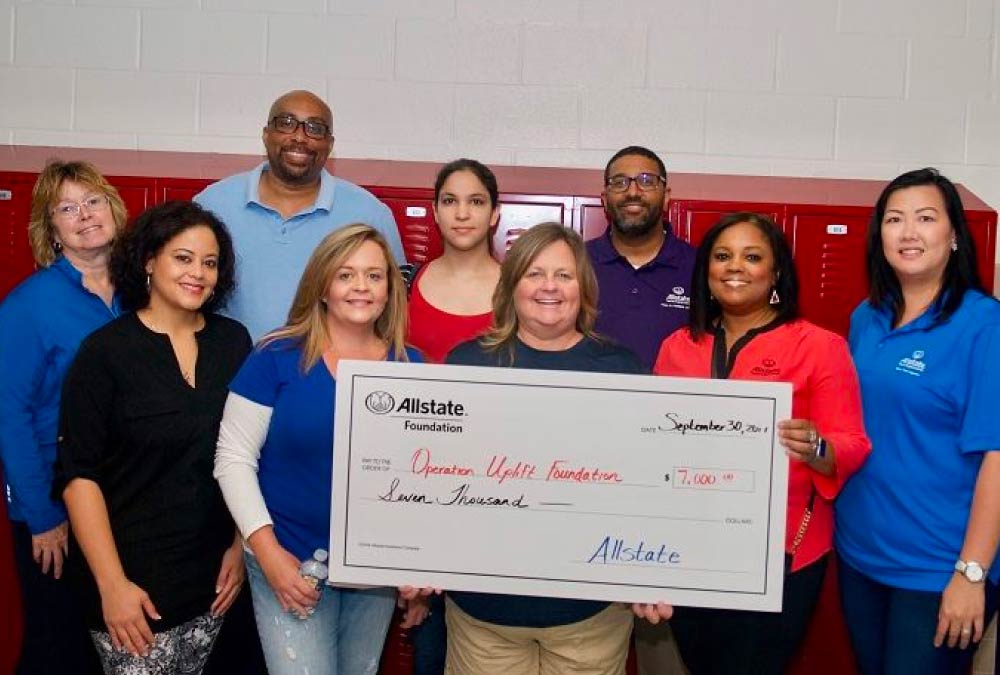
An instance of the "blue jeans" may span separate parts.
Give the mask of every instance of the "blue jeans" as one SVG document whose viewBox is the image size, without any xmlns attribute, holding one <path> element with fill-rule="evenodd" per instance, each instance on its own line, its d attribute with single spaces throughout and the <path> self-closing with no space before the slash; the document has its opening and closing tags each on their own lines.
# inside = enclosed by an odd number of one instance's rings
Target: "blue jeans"
<svg viewBox="0 0 1000 675">
<path fill-rule="evenodd" d="M 253 600 L 254 612 L 269 675 L 301 675 L 306 672 L 312 675 L 373 675 L 377 672 L 383 646 L 395 605 L 395 589 L 385 588 L 358 590 L 324 586 L 314 613 L 304 620 L 284 611 L 268 583 L 254 556 L 246 553 L 247 576 Z"/>
<path fill-rule="evenodd" d="M 965 649 L 932 646 L 937 626 L 941 593 L 910 590 L 888 586 L 869 578 L 840 559 L 839 564 L 839 579 L 843 613 L 861 675 L 965 675 L 969 670 L 977 644 Z M 987 625 L 996 607 L 997 587 L 987 581 L 985 618 Z"/>
</svg>

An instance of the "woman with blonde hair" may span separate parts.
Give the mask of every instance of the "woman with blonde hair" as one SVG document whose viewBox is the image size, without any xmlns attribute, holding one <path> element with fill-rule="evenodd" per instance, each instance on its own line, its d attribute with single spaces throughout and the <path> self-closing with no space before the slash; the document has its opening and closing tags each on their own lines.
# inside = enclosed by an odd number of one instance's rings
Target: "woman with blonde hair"
<svg viewBox="0 0 1000 675">
<path fill-rule="evenodd" d="M 17 565 L 25 612 L 25 636 L 18 673 L 99 672 L 97 659 L 80 613 L 62 576 L 64 559 L 68 550 L 68 522 L 63 502 L 50 498 L 56 449 L 57 426 L 63 380 L 83 338 L 121 313 L 108 267 L 112 244 L 126 224 L 126 208 L 118 193 L 91 163 L 51 160 L 41 172 L 34 187 L 28 231 L 30 244 L 38 270 L 10 292 L 0 306 L 0 448 L 13 530 Z"/>
<path fill-rule="evenodd" d="M 635 354 L 600 337 L 593 331 L 597 313 L 597 281 L 580 236 L 558 223 L 543 223 L 532 228 L 516 241 L 505 258 L 493 299 L 494 327 L 479 340 L 462 343 L 447 356 L 447 364 L 637 374 L 645 371 Z M 632 613 L 621 604 L 586 600 L 529 597 L 449 591 L 447 599 L 448 646 L 446 672 L 461 675 L 502 672 L 511 675 L 536 675 L 540 673 L 622 674 L 624 670 L 633 623 Z M 670 617 L 669 606 L 636 605 L 633 610 L 653 621 Z"/>
<path fill-rule="evenodd" d="M 383 236 L 370 226 L 356 223 L 329 234 L 313 253 L 300 280 L 286 325 L 266 335 L 232 382 L 220 431 L 215 470 L 227 504 L 247 544 L 247 568 L 260 637 L 270 674 L 310 673 L 374 674 L 394 607 L 394 589 L 317 588 L 298 574 L 302 562 L 329 548 L 334 403 L 339 359 L 421 361 L 418 351 L 406 348 L 406 290 L 402 276 Z"/>
</svg>

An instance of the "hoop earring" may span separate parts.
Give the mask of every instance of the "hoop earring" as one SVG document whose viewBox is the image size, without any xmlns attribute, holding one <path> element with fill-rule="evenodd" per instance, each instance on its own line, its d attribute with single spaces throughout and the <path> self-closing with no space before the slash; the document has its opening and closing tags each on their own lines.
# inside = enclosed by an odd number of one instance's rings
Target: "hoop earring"
<svg viewBox="0 0 1000 675">
<path fill-rule="evenodd" d="M 51 247 L 57 255 L 61 253 L 63 249 L 63 245 L 57 241 L 52 241 Z"/>
<path fill-rule="evenodd" d="M 147 273 L 145 285 L 147 293 L 149 293 L 151 289 L 151 275 Z"/>
<path fill-rule="evenodd" d="M 781 301 L 776 288 L 773 288 L 769 301 L 769 304 L 773 306 L 780 304 Z"/>
</svg>

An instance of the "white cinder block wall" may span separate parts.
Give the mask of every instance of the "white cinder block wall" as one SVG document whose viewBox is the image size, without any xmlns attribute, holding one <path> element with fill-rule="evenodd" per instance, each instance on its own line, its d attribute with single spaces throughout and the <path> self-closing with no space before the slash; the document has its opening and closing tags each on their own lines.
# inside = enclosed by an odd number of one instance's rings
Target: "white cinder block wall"
<svg viewBox="0 0 1000 675">
<path fill-rule="evenodd" d="M 296 86 L 314 89 L 334 104 L 337 156 L 441 160 L 467 154 L 493 163 L 598 167 L 623 143 L 644 143 L 664 153 L 672 169 L 709 172 L 886 178 L 919 165 L 933 164 L 968 185 L 994 206 L 1000 206 L 1000 0 L 353 0 L 0 0 L 0 141 L 22 144 L 256 153 L 266 105 L 279 92 Z"/>
</svg>

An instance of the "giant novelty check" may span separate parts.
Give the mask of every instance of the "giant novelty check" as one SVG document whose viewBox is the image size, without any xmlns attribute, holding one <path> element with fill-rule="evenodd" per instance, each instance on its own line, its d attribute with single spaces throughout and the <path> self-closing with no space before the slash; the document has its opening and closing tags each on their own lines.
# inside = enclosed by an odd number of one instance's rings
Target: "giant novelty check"
<svg viewBox="0 0 1000 675">
<path fill-rule="evenodd" d="M 668 601 L 674 604 L 776 611 L 781 608 L 788 460 L 776 438 L 775 423 L 791 416 L 791 384 L 376 362 L 343 361 L 338 365 L 331 532 L 330 581 L 347 584 L 432 586 L 445 589 L 630 602 Z"/>
</svg>

